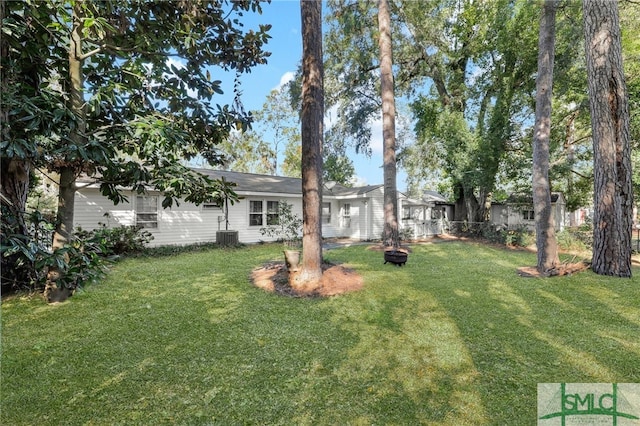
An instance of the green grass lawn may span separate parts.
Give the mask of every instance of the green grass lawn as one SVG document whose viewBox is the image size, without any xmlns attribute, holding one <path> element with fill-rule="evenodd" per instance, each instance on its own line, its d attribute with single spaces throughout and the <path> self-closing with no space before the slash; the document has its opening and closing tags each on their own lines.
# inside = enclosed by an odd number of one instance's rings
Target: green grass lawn
<svg viewBox="0 0 640 426">
<path fill-rule="evenodd" d="M 267 245 L 184 254 L 171 257 L 126 260 L 114 265 L 108 277 L 59 305 L 47 305 L 39 298 L 13 298 L 2 302 L 1 425 L 317 424 L 368 424 L 529 425 L 536 423 L 536 386 L 544 382 L 640 382 L 640 269 L 632 279 L 603 278 L 588 271 L 572 276 L 541 279 L 517 277 L 516 267 L 535 265 L 535 254 L 461 242 L 415 246 L 406 267 L 383 265 L 382 254 L 357 246 L 327 251 L 327 260 L 348 263 L 364 276 L 364 290 L 328 299 L 290 298 L 267 293 L 250 285 L 251 268 L 281 257 L 281 246 Z"/>
</svg>

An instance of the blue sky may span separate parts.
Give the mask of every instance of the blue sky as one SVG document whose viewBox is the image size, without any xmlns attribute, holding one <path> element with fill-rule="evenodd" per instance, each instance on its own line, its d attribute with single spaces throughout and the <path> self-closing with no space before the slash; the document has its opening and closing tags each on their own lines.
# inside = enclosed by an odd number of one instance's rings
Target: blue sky
<svg viewBox="0 0 640 426">
<path fill-rule="evenodd" d="M 267 96 L 271 91 L 290 79 L 296 70 L 302 56 L 302 48 L 300 14 L 300 3 L 296 0 L 274 0 L 269 4 L 263 4 L 263 14 L 246 13 L 242 19 L 246 29 L 256 28 L 259 23 L 272 25 L 270 32 L 271 38 L 265 49 L 273 53 L 268 59 L 268 64 L 255 67 L 251 73 L 242 75 L 242 101 L 246 110 L 257 110 L 261 108 Z M 372 154 L 371 158 L 350 151 L 349 156 L 353 161 L 359 183 L 366 184 L 383 184 L 382 154 L 382 129 L 380 123 L 373 123 Z M 406 175 L 400 170 L 397 176 L 397 185 L 399 190 L 406 190 Z M 226 79 L 223 88 L 227 96 L 233 96 L 232 80 Z M 219 99 L 218 102 L 225 102 Z"/>
</svg>

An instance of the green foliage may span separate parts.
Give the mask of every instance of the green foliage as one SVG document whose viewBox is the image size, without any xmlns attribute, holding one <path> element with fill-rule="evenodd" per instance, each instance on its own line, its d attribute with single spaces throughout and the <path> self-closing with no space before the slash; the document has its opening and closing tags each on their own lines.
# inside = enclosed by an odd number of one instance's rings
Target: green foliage
<svg viewBox="0 0 640 426">
<path fill-rule="evenodd" d="M 503 230 L 501 233 L 503 237 L 503 243 L 507 246 L 523 247 L 527 247 L 534 243 L 534 234 L 524 226 L 513 229 Z"/>
<path fill-rule="evenodd" d="M 165 245 L 146 248 L 144 251 L 133 253 L 127 257 L 167 257 L 174 256 L 186 253 L 202 252 L 214 249 L 220 249 L 221 247 L 218 243 L 210 242 L 201 243 L 186 245 Z M 240 243 L 238 247 L 243 246 Z"/>
<path fill-rule="evenodd" d="M 331 153 L 325 154 L 325 158 L 323 164 L 323 181 L 326 182 L 333 181 L 349 188 L 352 184 L 352 179 L 355 174 L 355 168 L 351 159 L 346 156 Z"/>
<path fill-rule="evenodd" d="M 180 162 L 198 157 L 210 163 L 220 162 L 216 146 L 233 129 L 247 129 L 252 119 L 241 108 L 239 86 L 235 87 L 236 107 L 216 105 L 216 96 L 221 93 L 221 81 L 211 77 L 216 70 L 246 72 L 256 65 L 264 63 L 269 54 L 262 49 L 269 39 L 269 25 L 261 25 L 255 29 L 245 29 L 238 18 L 247 11 L 261 13 L 261 3 L 256 0 L 237 2 L 79 2 L 71 8 L 73 2 L 58 0 L 27 0 L 22 2 L 5 2 L 6 16 L 3 22 L 3 39 L 9 46 L 8 56 L 3 61 L 2 80 L 10 89 L 5 97 L 4 85 L 1 110 L 8 112 L 7 126 L 3 129 L 2 156 L 32 159 L 36 164 L 54 171 L 71 168 L 76 175 L 84 172 L 101 176 L 101 192 L 117 203 L 123 201 L 122 186 L 144 191 L 145 185 L 154 185 L 165 193 L 164 206 L 170 206 L 180 198 L 205 203 L 214 183 L 192 172 Z M 70 63 L 68 54 L 70 33 L 74 23 L 80 26 L 81 50 L 78 54 L 84 78 L 77 90 L 82 90 L 86 104 L 80 115 L 67 101 L 72 82 L 68 80 Z M 72 140 L 68 135 L 85 128 L 81 138 Z"/>
<path fill-rule="evenodd" d="M 49 271 L 56 269 L 56 285 L 60 288 L 75 289 L 104 276 L 106 262 L 108 261 L 103 239 L 96 235 L 87 235 L 74 239 L 62 248 L 52 252 L 50 246 L 54 225 L 36 210 L 28 216 L 28 225 L 31 231 L 30 235 L 16 233 L 4 219 L 2 223 L 2 243 L 0 247 L 0 255 L 2 259 L 3 286 L 8 284 L 14 289 L 42 290 L 46 284 Z"/>
<path fill-rule="evenodd" d="M 400 241 L 405 241 L 407 242 L 413 240 L 414 236 L 414 231 L 412 227 L 404 227 L 400 229 L 399 233 L 399 237 Z"/>
<path fill-rule="evenodd" d="M 303 223 L 301 218 L 293 212 L 293 205 L 281 199 L 278 203 L 278 217 L 277 224 L 267 226 L 260 228 L 261 234 L 270 237 L 276 237 L 279 241 L 283 241 L 288 246 L 297 246 L 299 243 Z"/>
<path fill-rule="evenodd" d="M 99 223 L 100 227 L 94 230 L 88 231 L 80 229 L 76 231 L 75 236 L 80 239 L 94 241 L 99 241 L 103 249 L 103 256 L 119 256 L 137 254 L 145 251 L 147 244 L 153 240 L 153 235 L 148 231 L 137 226 L 121 226 L 113 228 L 108 228 L 104 223 Z"/>
<path fill-rule="evenodd" d="M 251 111 L 253 122 L 251 129 L 241 134 L 237 133 L 230 134 L 228 139 L 222 142 L 221 146 L 224 157 L 224 167 L 235 171 L 300 177 L 301 173 L 300 163 L 301 159 L 300 145 L 301 141 L 299 116 L 293 108 L 290 97 L 288 85 L 283 86 L 270 92 L 260 110 Z"/>
<path fill-rule="evenodd" d="M 25 235 L 18 230 L 18 224 L 12 216 L 11 211 L 2 203 L 2 217 L 0 239 L 0 249 L 3 292 L 6 289 L 30 289 L 43 288 L 46 280 L 46 271 L 36 269 L 36 265 L 40 264 L 42 259 L 50 255 L 51 234 L 54 227 L 37 211 L 29 215 L 26 222 L 27 228 L 31 230 L 30 235 Z"/>
<path fill-rule="evenodd" d="M 566 228 L 557 234 L 556 237 L 559 245 L 562 249 L 572 251 L 591 251 L 593 247 L 593 227 L 591 223 L 586 223 L 576 228 Z"/>
<path fill-rule="evenodd" d="M 476 223 L 470 224 L 465 222 L 457 225 L 454 233 L 469 238 L 484 240 L 494 244 L 516 247 L 527 247 L 535 242 L 534 233 L 525 226 L 520 226 L 513 228 L 507 228 L 503 226 L 497 226 L 489 222 Z"/>
</svg>

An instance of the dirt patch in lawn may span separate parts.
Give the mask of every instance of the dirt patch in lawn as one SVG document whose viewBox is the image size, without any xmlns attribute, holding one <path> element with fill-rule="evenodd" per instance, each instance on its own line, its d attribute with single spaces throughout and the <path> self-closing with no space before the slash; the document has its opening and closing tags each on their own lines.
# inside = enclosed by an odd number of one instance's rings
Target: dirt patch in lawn
<svg viewBox="0 0 640 426">
<path fill-rule="evenodd" d="M 521 267 L 517 269 L 518 276 L 527 277 L 540 277 L 559 276 L 570 275 L 587 270 L 591 267 L 591 264 L 587 262 L 582 261 L 575 263 L 564 263 L 560 265 L 555 269 L 549 273 L 543 274 L 538 271 L 536 267 Z"/>
<path fill-rule="evenodd" d="M 251 271 L 251 280 L 255 286 L 268 291 L 283 295 L 295 297 L 325 297 L 337 295 L 349 292 L 357 291 L 363 288 L 363 282 L 362 277 L 353 270 L 342 265 L 323 263 L 323 274 L 318 286 L 312 289 L 306 289 L 298 290 L 291 287 L 288 280 L 288 272 L 284 262 L 271 262 Z"/>
</svg>

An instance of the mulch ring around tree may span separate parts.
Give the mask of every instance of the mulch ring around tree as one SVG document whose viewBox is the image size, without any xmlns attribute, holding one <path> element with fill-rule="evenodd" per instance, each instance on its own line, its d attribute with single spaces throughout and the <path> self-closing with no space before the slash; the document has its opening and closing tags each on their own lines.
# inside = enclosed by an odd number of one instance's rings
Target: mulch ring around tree
<svg viewBox="0 0 640 426">
<path fill-rule="evenodd" d="M 536 267 L 521 267 L 517 269 L 518 275 L 524 277 L 544 277 L 561 276 L 570 275 L 587 270 L 591 267 L 591 263 L 584 261 L 572 263 L 564 263 L 560 264 L 557 268 L 545 274 L 538 271 Z"/>
<path fill-rule="evenodd" d="M 325 263 L 322 265 L 323 273 L 319 285 L 315 288 L 307 290 L 303 289 L 299 290 L 293 288 L 289 285 L 287 268 L 284 262 L 279 262 L 273 261 L 253 270 L 251 274 L 251 282 L 257 287 L 270 292 L 285 296 L 296 297 L 327 297 L 360 290 L 364 287 L 362 277 L 353 270 L 342 265 L 337 264 Z"/>
</svg>

